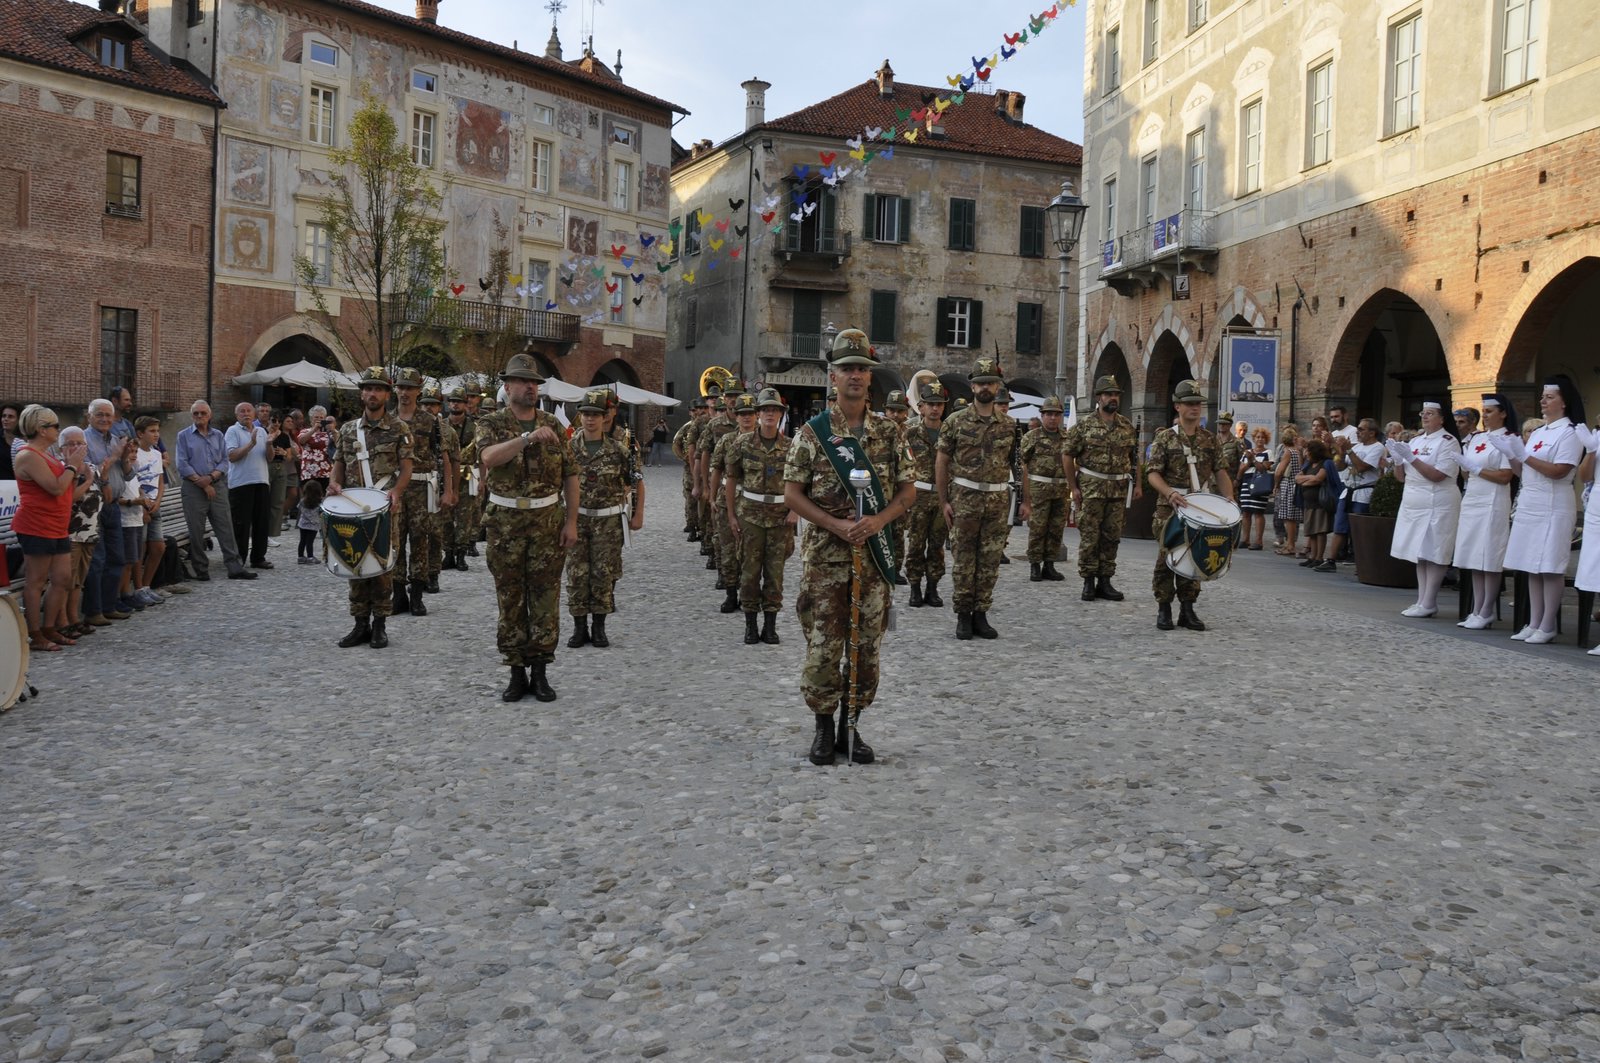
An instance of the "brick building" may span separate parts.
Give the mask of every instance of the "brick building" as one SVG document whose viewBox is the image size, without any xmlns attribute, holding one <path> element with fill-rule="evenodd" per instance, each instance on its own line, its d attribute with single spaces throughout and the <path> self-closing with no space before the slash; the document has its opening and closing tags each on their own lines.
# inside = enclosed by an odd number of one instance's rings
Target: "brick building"
<svg viewBox="0 0 1600 1063">
<path fill-rule="evenodd" d="M 152 49 L 137 26 L 121 16 L 63 0 L 4 0 L 0 9 L 0 255 L 0 396 L 75 410 L 118 385 L 132 388 L 139 410 L 168 411 L 188 407 L 207 371 L 208 249 L 211 243 L 210 173 L 219 98 L 203 82 Z"/>
<path fill-rule="evenodd" d="M 233 375 L 305 359 L 331 368 L 356 369 L 345 342 L 367 323 L 348 303 L 358 295 L 331 274 L 328 318 L 319 320 L 293 272 L 296 252 L 318 259 L 328 255 L 318 201 L 330 189 L 331 149 L 344 143 L 349 118 L 368 89 L 389 109 L 418 163 L 436 174 L 443 193 L 445 269 L 466 305 L 437 344 L 463 369 L 494 332 L 517 349 L 530 342 L 551 375 L 578 385 L 615 380 L 661 390 L 666 310 L 660 283 L 652 278 L 614 312 L 610 297 L 594 298 L 610 280 L 584 269 L 569 288 L 556 282 L 560 264 L 580 257 L 597 262 L 618 235 L 665 229 L 674 105 L 624 84 L 619 73 L 587 51 L 577 60 L 564 61 L 554 30 L 542 55 L 462 34 L 438 23 L 438 4 L 419 2 L 415 18 L 353 0 L 225 0 L 216 13 L 208 0 L 176 8 L 176 0 L 150 0 L 149 25 L 168 50 L 212 71 L 225 102 L 218 152 L 214 387 L 225 392 Z M 512 271 L 525 291 L 493 306 L 476 281 L 489 274 L 496 218 L 507 226 Z M 208 45 L 208 21 L 220 18 L 219 48 Z M 403 319 L 422 318 L 419 305 L 399 308 Z"/>
<path fill-rule="evenodd" d="M 717 146 L 702 141 L 673 167 L 672 224 L 683 226 L 669 280 L 668 381 L 678 396 L 696 394 L 703 370 L 717 364 L 778 387 L 798 411 L 821 401 L 826 386 L 825 329 L 859 327 L 868 332 L 883 364 L 874 377 L 874 402 L 924 368 L 941 375 L 958 395 L 968 394 L 966 375 L 978 354 L 999 352 L 1007 375 L 1017 389 L 1041 395 L 1055 390 L 1059 262 L 1043 209 L 1079 174 L 1080 146 L 1025 123 L 1022 93 L 969 91 L 963 104 L 934 111 L 935 88 L 897 82 L 887 60 L 874 77 L 798 112 L 767 121 L 764 81 L 746 81 L 746 130 Z M 836 172 L 861 166 L 845 142 L 874 127 L 880 137 L 870 147 L 894 153 L 841 180 Z M 1076 368 L 1076 297 L 1067 311 L 1069 373 Z M 804 194 L 811 211 L 797 205 L 796 192 Z"/>
<path fill-rule="evenodd" d="M 1600 399 L 1600 376 L 1588 342 L 1600 320 L 1600 188 L 1589 161 L 1600 148 L 1600 125 L 1590 104 L 1600 72 L 1600 22 L 1591 6 L 1500 0 L 1464 6 L 1429 0 L 1368 0 L 1343 4 L 1278 4 L 1255 0 L 1115 0 L 1086 7 L 1085 246 L 1101 252 L 1083 257 L 1084 341 L 1079 380 L 1110 371 L 1129 382 L 1147 434 L 1168 421 L 1171 386 L 1188 376 L 1202 380 L 1216 410 L 1222 329 L 1232 324 L 1280 334 L 1277 386 L 1280 419 L 1305 419 L 1336 403 L 1361 415 L 1412 422 L 1424 397 L 1476 406 L 1480 392 L 1499 388 L 1535 415 L 1536 383 L 1551 372 L 1570 372 L 1592 404 Z"/>
</svg>

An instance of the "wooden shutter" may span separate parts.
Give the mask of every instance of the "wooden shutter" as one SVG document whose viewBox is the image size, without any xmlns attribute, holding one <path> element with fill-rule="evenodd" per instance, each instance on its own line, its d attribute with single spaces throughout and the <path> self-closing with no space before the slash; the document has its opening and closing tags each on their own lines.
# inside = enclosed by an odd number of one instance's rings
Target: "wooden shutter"
<svg viewBox="0 0 1600 1063">
<path fill-rule="evenodd" d="M 872 291 L 871 296 L 871 306 L 869 336 L 872 343 L 896 343 L 896 327 L 897 293 L 893 291 Z"/>
<path fill-rule="evenodd" d="M 904 244 L 909 242 L 909 236 L 911 228 L 911 200 L 907 197 L 899 197 L 899 225 L 898 242 Z"/>
<path fill-rule="evenodd" d="M 824 186 L 820 192 L 820 210 L 822 215 L 817 250 L 829 253 L 838 251 L 837 230 L 837 199 L 833 190 Z"/>
<path fill-rule="evenodd" d="M 876 226 L 876 195 L 867 192 L 864 197 L 862 228 L 863 239 L 869 241 L 877 239 Z"/>
<path fill-rule="evenodd" d="M 969 347 L 973 349 L 980 349 L 982 342 L 982 302 L 977 300 L 970 300 L 969 337 Z"/>
<path fill-rule="evenodd" d="M 949 317 L 952 309 L 952 300 L 945 298 L 939 298 L 936 302 L 935 329 L 936 335 L 936 346 L 947 347 L 951 344 L 951 333 Z"/>
</svg>

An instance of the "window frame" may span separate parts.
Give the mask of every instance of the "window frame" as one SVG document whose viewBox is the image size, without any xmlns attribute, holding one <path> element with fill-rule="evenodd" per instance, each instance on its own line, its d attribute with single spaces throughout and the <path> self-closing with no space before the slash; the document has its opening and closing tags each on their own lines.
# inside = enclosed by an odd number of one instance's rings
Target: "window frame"
<svg viewBox="0 0 1600 1063">
<path fill-rule="evenodd" d="M 1389 23 L 1386 31 L 1383 130 L 1384 138 L 1397 136 L 1420 127 L 1423 83 L 1422 65 L 1424 52 L 1422 10 L 1417 8 Z M 1406 36 L 1410 39 L 1409 52 L 1403 60 L 1401 51 Z M 1404 116 L 1401 110 L 1402 100 L 1405 106 Z"/>
<path fill-rule="evenodd" d="M 524 284 L 525 290 L 536 284 L 540 287 L 537 292 L 531 292 L 525 297 L 529 309 L 542 310 L 545 303 L 551 301 L 550 281 L 552 270 L 552 264 L 549 260 L 529 258 L 524 275 Z"/>
<path fill-rule="evenodd" d="M 102 34 L 97 38 L 96 59 L 99 65 L 110 69 L 127 70 L 128 46 L 126 41 L 108 34 Z"/>
<path fill-rule="evenodd" d="M 911 201 L 909 197 L 870 192 L 865 195 L 863 222 L 863 239 L 873 243 L 888 244 L 908 244 L 911 225 Z M 894 203 L 893 214 L 896 231 L 894 239 L 882 237 L 887 214 L 891 213 L 885 206 L 885 201 Z"/>
<path fill-rule="evenodd" d="M 1144 32 L 1145 36 L 1142 55 L 1142 66 L 1147 67 L 1156 62 L 1160 54 L 1160 8 L 1162 0 L 1144 0 Z"/>
<path fill-rule="evenodd" d="M 1240 156 L 1238 198 L 1259 192 L 1262 187 L 1264 116 L 1264 97 L 1257 96 L 1240 104 L 1238 137 Z M 1254 131 L 1250 127 L 1250 117 L 1254 114 Z"/>
<path fill-rule="evenodd" d="M 687 349 L 695 347 L 698 341 L 698 297 L 691 295 L 685 298 L 684 329 L 684 347 Z"/>
<path fill-rule="evenodd" d="M 681 237 L 684 231 L 683 227 L 684 223 L 681 216 L 673 216 L 669 222 L 668 239 L 671 245 L 671 250 L 668 256 L 668 263 L 674 263 L 679 260 L 681 248 Z M 680 238 L 673 238 L 670 231 L 674 225 L 679 229 Z"/>
<path fill-rule="evenodd" d="M 982 349 L 982 301 L 968 297 L 942 297 L 937 300 L 935 314 L 936 319 L 935 346 L 956 349 Z M 965 334 L 958 337 L 958 331 Z"/>
<path fill-rule="evenodd" d="M 340 69 L 340 57 L 341 49 L 336 45 L 322 40 L 313 39 L 306 41 L 305 57 L 307 62 L 325 68 L 335 70 Z M 317 53 L 318 48 L 325 49 L 332 54 L 331 61 L 318 58 Z"/>
<path fill-rule="evenodd" d="M 1117 193 L 1118 177 L 1114 175 L 1102 181 L 1102 218 L 1103 234 L 1107 240 L 1117 239 L 1120 235 L 1117 231 L 1118 218 L 1117 214 L 1118 210 Z"/>
<path fill-rule="evenodd" d="M 1184 205 L 1187 209 L 1204 210 L 1207 184 L 1206 161 L 1206 126 L 1201 126 L 1185 135 L 1185 147 Z"/>
<path fill-rule="evenodd" d="M 1122 75 L 1120 52 L 1120 23 L 1106 28 L 1103 44 L 1104 52 L 1103 62 L 1106 79 L 1103 95 L 1108 95 L 1121 89 Z"/>
<path fill-rule="evenodd" d="M 533 114 L 532 121 L 538 124 L 549 126 L 554 126 L 556 113 L 554 108 L 547 105 L 535 103 L 533 107 Z"/>
<path fill-rule="evenodd" d="M 1188 12 L 1188 30 L 1192 33 L 1205 25 L 1209 18 L 1209 5 L 1208 0 L 1188 0 L 1187 6 Z"/>
<path fill-rule="evenodd" d="M 435 148 L 437 129 L 437 116 L 431 111 L 417 109 L 412 112 L 411 135 L 411 157 L 414 164 L 426 169 L 434 168 L 436 155 Z M 422 158 L 423 151 L 418 138 L 426 136 L 426 159 Z M 418 128 L 425 123 L 426 129 Z"/>
<path fill-rule="evenodd" d="M 530 151 L 530 190 L 549 195 L 555 155 L 553 142 L 533 139 Z"/>
<path fill-rule="evenodd" d="M 616 159 L 612 161 L 612 183 L 610 201 L 611 210 L 630 214 L 633 188 L 633 166 L 630 161 Z"/>
<path fill-rule="evenodd" d="M 423 69 L 414 69 L 411 73 L 411 91 L 433 97 L 437 96 L 438 75 L 430 71 Z M 430 83 L 425 86 L 418 84 L 419 79 L 425 79 Z"/>
<path fill-rule="evenodd" d="M 898 343 L 898 290 L 874 289 L 869 294 L 868 334 L 870 343 L 890 345 Z M 887 334 L 879 328 L 880 314 L 887 315 Z"/>
<path fill-rule="evenodd" d="M 1019 209 L 1019 229 L 1018 256 L 1025 258 L 1047 258 L 1047 249 L 1051 242 L 1048 230 L 1048 223 L 1045 208 L 1024 204 Z M 1030 241 L 1030 235 L 1035 238 Z"/>
<path fill-rule="evenodd" d="M 949 221 L 947 239 L 947 250 L 963 252 L 976 252 L 976 227 L 977 199 L 962 197 L 951 197 L 949 201 Z"/>
<path fill-rule="evenodd" d="M 1044 304 L 1033 302 L 1017 302 L 1016 309 L 1015 350 L 1017 354 L 1042 354 L 1043 348 Z M 1024 332 L 1025 325 L 1028 331 Z"/>
<path fill-rule="evenodd" d="M 306 138 L 311 144 L 331 150 L 337 146 L 336 132 L 338 120 L 338 106 L 340 91 L 338 87 L 315 82 L 310 87 L 307 97 L 307 117 Z M 320 126 L 317 119 L 322 112 L 326 112 L 326 123 Z M 323 138 L 316 136 L 319 131 L 323 133 Z"/>
<path fill-rule="evenodd" d="M 303 223 L 301 245 L 304 256 L 317 269 L 312 278 L 312 283 L 325 287 L 331 287 L 333 282 L 333 258 L 331 240 L 326 226 L 320 222 L 309 220 Z"/>
<path fill-rule="evenodd" d="M 100 362 L 101 394 L 109 394 L 112 387 L 132 387 L 137 382 L 138 310 L 134 308 L 100 306 Z M 111 366 L 106 365 L 108 354 L 114 362 Z"/>
<path fill-rule="evenodd" d="M 1159 153 L 1151 153 L 1140 160 L 1140 216 L 1145 227 L 1151 225 L 1155 222 L 1159 188 Z"/>
<path fill-rule="evenodd" d="M 698 208 L 687 212 L 684 223 L 683 236 L 684 247 L 680 250 L 685 257 L 700 255 L 702 248 L 701 234 L 702 230 Z"/>
<path fill-rule="evenodd" d="M 629 279 L 627 273 L 613 273 L 610 278 L 617 286 L 616 291 L 607 293 L 611 312 L 607 321 L 611 324 L 629 324 L 628 311 L 629 307 L 627 289 L 626 285 Z"/>
<path fill-rule="evenodd" d="M 1544 60 L 1541 47 L 1544 43 L 1540 35 L 1544 0 L 1493 0 L 1491 95 L 1507 92 L 1539 79 L 1539 68 Z M 1518 44 L 1510 45 L 1509 25 L 1514 6 L 1523 10 L 1520 18 L 1522 35 Z M 1518 78 L 1507 78 L 1507 68 L 1513 53 L 1520 53 Z"/>
<path fill-rule="evenodd" d="M 123 218 L 139 218 L 142 214 L 142 157 L 127 152 L 107 151 L 106 158 L 105 213 Z M 131 161 L 132 167 L 132 188 L 131 200 L 126 186 L 129 178 L 128 165 Z M 121 186 L 114 196 L 112 185 L 114 180 Z"/>
<path fill-rule="evenodd" d="M 1305 167 L 1309 169 L 1328 164 L 1332 158 L 1333 110 L 1333 59 L 1330 55 L 1307 70 L 1306 89 Z M 1323 75 L 1325 93 L 1321 97 L 1317 96 L 1319 75 Z M 1319 129 L 1319 111 L 1321 116 L 1321 124 Z"/>
</svg>

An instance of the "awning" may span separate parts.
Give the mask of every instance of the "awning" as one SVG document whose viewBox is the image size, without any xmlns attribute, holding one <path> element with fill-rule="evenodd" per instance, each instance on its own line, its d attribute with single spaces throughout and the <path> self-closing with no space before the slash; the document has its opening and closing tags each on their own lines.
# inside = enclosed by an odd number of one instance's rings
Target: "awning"
<svg viewBox="0 0 1600 1063">
<path fill-rule="evenodd" d="M 634 405 L 646 405 L 671 408 L 680 405 L 680 400 L 648 391 L 622 382 L 615 382 L 610 385 L 621 402 Z"/>
<path fill-rule="evenodd" d="M 232 379 L 233 384 L 239 386 L 287 386 L 307 388 L 327 387 L 351 390 L 358 389 L 359 385 L 351 375 L 303 359 L 290 365 L 269 368 L 237 376 Z"/>
<path fill-rule="evenodd" d="M 1040 410 L 1037 405 L 1025 405 L 1008 407 L 1007 413 L 1014 420 L 1025 423 L 1040 415 Z"/>
</svg>

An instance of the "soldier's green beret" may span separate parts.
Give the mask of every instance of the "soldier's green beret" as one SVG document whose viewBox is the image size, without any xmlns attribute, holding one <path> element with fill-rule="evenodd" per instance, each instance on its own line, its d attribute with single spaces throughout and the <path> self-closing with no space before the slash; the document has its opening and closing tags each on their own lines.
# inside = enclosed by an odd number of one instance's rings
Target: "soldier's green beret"
<svg viewBox="0 0 1600 1063">
<path fill-rule="evenodd" d="M 1204 403 L 1205 397 L 1193 380 L 1187 380 L 1179 383 L 1174 390 L 1172 397 L 1173 404 L 1181 404 Z"/>
<path fill-rule="evenodd" d="M 919 404 L 945 404 L 948 400 L 949 394 L 942 382 L 935 380 L 930 382 L 919 390 Z"/>
<path fill-rule="evenodd" d="M 1003 377 L 998 361 L 994 359 L 985 358 L 977 360 L 972 371 L 968 376 L 969 382 L 975 383 L 986 382 L 1000 382 Z"/>
<path fill-rule="evenodd" d="M 1061 397 L 1057 396 L 1048 396 L 1040 406 L 1041 413 L 1064 413 L 1064 403 Z"/>
<path fill-rule="evenodd" d="M 608 398 L 611 393 L 608 389 L 590 389 L 585 392 L 583 398 L 577 408 L 580 413 L 594 413 L 601 414 L 605 413 L 608 406 Z"/>
<path fill-rule="evenodd" d="M 383 366 L 371 366 L 361 372 L 358 378 L 358 383 L 360 387 L 378 386 L 393 391 L 393 384 Z"/>
<path fill-rule="evenodd" d="M 1121 394 L 1122 390 L 1115 377 L 1110 375 L 1105 375 L 1098 378 L 1095 383 L 1095 394 Z"/>
<path fill-rule="evenodd" d="M 516 379 L 522 379 L 531 380 L 537 383 L 542 383 L 546 380 L 538 370 L 537 363 L 533 356 L 524 352 L 513 355 L 508 361 L 506 368 L 500 375 L 501 380 Z"/>
<path fill-rule="evenodd" d="M 892 410 L 907 410 L 909 406 L 905 392 L 900 390 L 893 390 L 888 393 L 885 402 L 885 408 Z"/>
<path fill-rule="evenodd" d="M 1230 425 L 1234 423 L 1234 418 L 1231 412 L 1224 411 L 1219 414 L 1216 422 L 1220 425 L 1226 424 Z"/>
<path fill-rule="evenodd" d="M 997 390 L 995 402 L 1007 404 L 1012 403 L 1012 396 L 1007 387 L 1002 384 Z"/>
<path fill-rule="evenodd" d="M 761 390 L 757 396 L 755 402 L 757 409 L 776 408 L 782 409 L 787 407 L 784 400 L 776 389 L 768 387 Z"/>
<path fill-rule="evenodd" d="M 734 414 L 739 415 L 756 413 L 758 409 L 757 397 L 746 393 L 737 396 L 734 403 Z"/>
<path fill-rule="evenodd" d="M 450 390 L 446 397 L 451 402 L 464 402 L 468 399 L 468 394 L 465 388 L 458 385 Z"/>
<path fill-rule="evenodd" d="M 422 388 L 423 384 L 423 376 L 420 370 L 413 367 L 401 367 L 396 370 L 393 381 L 396 387 Z"/>
<path fill-rule="evenodd" d="M 834 339 L 829 352 L 829 364 L 833 367 L 855 366 L 859 365 L 871 367 L 879 364 L 866 334 L 860 329 L 850 328 L 839 332 Z"/>
<path fill-rule="evenodd" d="M 437 384 L 431 384 L 424 387 L 419 401 L 423 404 L 442 405 L 443 401 L 440 390 Z"/>
</svg>

